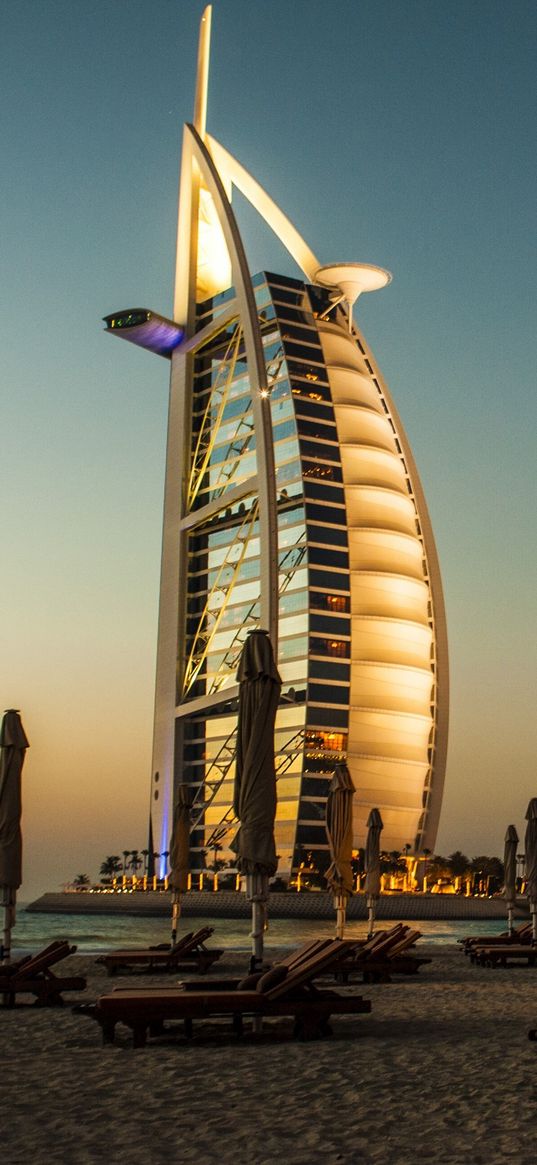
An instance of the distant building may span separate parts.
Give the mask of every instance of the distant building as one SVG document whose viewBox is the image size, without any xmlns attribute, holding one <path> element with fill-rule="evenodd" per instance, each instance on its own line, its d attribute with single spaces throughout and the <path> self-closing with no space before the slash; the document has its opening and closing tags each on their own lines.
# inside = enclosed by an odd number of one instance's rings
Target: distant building
<svg viewBox="0 0 537 1165">
<path fill-rule="evenodd" d="M 384 849 L 434 850 L 442 796 L 447 742 L 448 670 L 444 607 L 436 552 L 424 497 L 405 433 L 370 349 L 352 321 L 352 304 L 359 293 L 383 286 L 390 277 L 379 268 L 353 263 L 322 267 L 284 215 L 240 164 L 205 132 L 210 13 L 207 8 L 202 24 L 194 125 L 185 126 L 180 198 L 174 322 L 141 308 L 106 318 L 110 330 L 171 360 L 171 372 L 151 802 L 152 836 L 160 854 L 168 848 L 174 788 L 182 780 L 196 787 L 192 849 L 225 856 L 236 827 L 232 807 L 237 697 L 236 668 L 247 630 L 266 627 L 274 644 L 283 683 L 275 740 L 278 793 L 276 838 L 282 876 L 287 877 L 309 853 L 318 869 L 328 862 L 323 808 L 335 763 L 346 759 L 355 785 L 355 846 L 364 845 L 368 811 L 378 806 L 384 822 Z M 266 272 L 251 278 L 230 200 L 232 184 L 241 190 L 276 232 L 304 273 L 304 281 Z"/>
</svg>

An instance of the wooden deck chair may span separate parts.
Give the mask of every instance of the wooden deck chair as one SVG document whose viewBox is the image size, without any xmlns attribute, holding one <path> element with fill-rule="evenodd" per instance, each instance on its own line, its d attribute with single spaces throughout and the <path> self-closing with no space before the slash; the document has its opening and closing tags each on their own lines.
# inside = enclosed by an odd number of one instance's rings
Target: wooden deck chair
<svg viewBox="0 0 537 1165">
<path fill-rule="evenodd" d="M 525 964 L 532 967 L 537 964 L 537 947 L 527 942 L 521 944 L 510 944 L 487 947 L 480 947 L 476 950 L 474 962 L 482 966 L 495 968 L 504 967 L 515 964 Z"/>
<path fill-rule="evenodd" d="M 285 956 L 275 961 L 274 966 L 285 966 L 289 970 L 303 962 L 317 951 L 324 948 L 333 940 L 327 938 L 325 939 L 309 940 L 296 950 L 291 951 Z M 213 979 L 209 981 L 204 989 L 215 990 L 235 990 L 242 983 L 249 980 L 251 987 L 255 987 L 258 981 L 270 967 L 266 967 L 262 970 L 246 976 L 223 979 Z M 198 982 L 190 980 L 180 982 L 178 986 L 184 990 L 191 991 L 199 990 Z"/>
<path fill-rule="evenodd" d="M 79 976 L 59 976 L 51 969 L 59 962 L 76 952 L 76 946 L 72 946 L 65 940 L 57 940 L 49 945 L 36 955 L 21 960 L 17 963 L 0 967 L 0 990 L 5 1006 L 14 1006 L 18 994 L 31 994 L 35 996 L 35 1001 L 39 1006 L 63 1005 L 62 992 L 70 990 L 84 990 L 86 986 L 86 978 Z"/>
<path fill-rule="evenodd" d="M 116 950 L 99 957 L 98 962 L 103 964 L 111 977 L 120 971 L 129 972 L 133 970 L 175 972 L 183 966 L 200 973 L 206 972 L 224 953 L 221 948 L 210 948 L 205 945 L 207 940 L 212 935 L 214 927 L 204 926 L 196 932 L 185 935 L 173 946 Z"/>
<path fill-rule="evenodd" d="M 181 1020 L 187 1035 L 191 1035 L 194 1019 L 230 1018 L 235 1032 L 242 1033 L 244 1015 L 269 1017 L 290 1016 L 294 1019 L 294 1035 L 306 1039 L 330 1034 L 330 1017 L 334 1014 L 354 1014 L 369 1012 L 371 1004 L 360 996 L 350 994 L 343 996 L 334 991 L 319 990 L 314 982 L 320 975 L 332 971 L 342 955 L 338 940 L 333 940 L 324 947 L 303 960 L 295 967 L 275 966 L 262 976 L 254 990 L 239 988 L 233 991 L 185 991 L 177 987 L 152 991 L 119 990 L 100 997 L 92 1009 L 86 1009 L 101 1025 L 104 1042 L 113 1042 L 116 1024 L 124 1023 L 132 1030 L 134 1046 L 141 1047 L 146 1043 L 147 1033 L 159 1035 L 166 1020 Z"/>
<path fill-rule="evenodd" d="M 359 951 L 348 967 L 349 971 L 359 971 L 363 977 L 363 982 L 391 982 L 392 974 L 414 974 L 418 972 L 420 966 L 431 962 L 431 958 L 416 957 L 412 950 L 422 933 L 405 925 L 397 934 L 389 935 L 372 949 Z"/>
<path fill-rule="evenodd" d="M 511 936 L 507 931 L 497 935 L 478 935 L 468 936 L 457 941 L 462 945 L 464 954 L 468 955 L 472 958 L 473 951 L 478 947 L 491 947 L 497 945 L 523 944 L 527 942 L 531 942 L 532 936 L 532 925 L 530 921 L 513 930 Z"/>
</svg>

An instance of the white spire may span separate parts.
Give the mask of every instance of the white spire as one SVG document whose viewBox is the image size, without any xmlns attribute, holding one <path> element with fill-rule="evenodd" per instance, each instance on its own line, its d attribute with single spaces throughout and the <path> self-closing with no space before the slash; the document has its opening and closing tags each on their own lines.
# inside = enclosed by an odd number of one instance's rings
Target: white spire
<svg viewBox="0 0 537 1165">
<path fill-rule="evenodd" d="M 197 72 L 193 124 L 202 139 L 205 137 L 206 127 L 208 80 L 209 66 L 212 6 L 207 4 L 201 19 L 198 52 Z"/>
</svg>

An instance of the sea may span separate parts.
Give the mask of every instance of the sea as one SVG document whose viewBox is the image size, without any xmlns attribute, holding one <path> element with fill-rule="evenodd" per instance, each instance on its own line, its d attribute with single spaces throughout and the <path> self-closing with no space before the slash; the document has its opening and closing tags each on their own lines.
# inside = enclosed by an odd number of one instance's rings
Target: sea
<svg viewBox="0 0 537 1165">
<path fill-rule="evenodd" d="M 163 917 L 150 918 L 127 916 L 108 916 L 28 913 L 22 904 L 17 906 L 16 924 L 12 932 L 12 957 L 41 949 L 53 940 L 64 939 L 75 945 L 79 954 L 99 954 L 115 948 L 143 947 L 169 941 L 171 924 Z M 334 936 L 335 920 L 276 919 L 271 921 L 265 936 L 265 950 L 288 949 L 314 938 Z M 476 921 L 408 921 L 420 931 L 424 942 L 434 944 L 452 944 L 468 934 L 498 934 L 506 929 L 506 920 L 496 918 Z M 197 919 L 190 916 L 179 922 L 178 936 L 205 924 L 214 927 L 214 941 L 226 949 L 249 952 L 252 948 L 249 919 L 228 919 L 220 917 Z M 347 922 L 345 933 L 347 938 L 364 938 L 367 932 L 367 923 L 363 921 Z M 377 929 L 389 927 L 392 923 L 378 922 Z"/>
</svg>

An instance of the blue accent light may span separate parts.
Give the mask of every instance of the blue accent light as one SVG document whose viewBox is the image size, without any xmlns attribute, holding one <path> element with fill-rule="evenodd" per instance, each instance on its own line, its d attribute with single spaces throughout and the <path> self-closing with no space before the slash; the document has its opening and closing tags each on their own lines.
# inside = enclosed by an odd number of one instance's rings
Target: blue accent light
<svg viewBox="0 0 537 1165">
<path fill-rule="evenodd" d="M 168 865 L 168 860 L 161 856 L 165 851 L 169 851 L 170 845 L 170 836 L 169 813 L 168 805 L 166 801 L 166 807 L 163 815 L 159 851 L 160 855 L 159 860 L 159 873 L 158 875 L 161 880 L 165 877 Z"/>
</svg>

